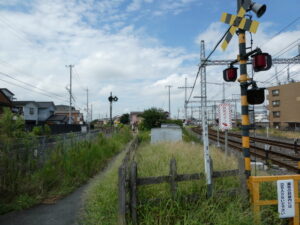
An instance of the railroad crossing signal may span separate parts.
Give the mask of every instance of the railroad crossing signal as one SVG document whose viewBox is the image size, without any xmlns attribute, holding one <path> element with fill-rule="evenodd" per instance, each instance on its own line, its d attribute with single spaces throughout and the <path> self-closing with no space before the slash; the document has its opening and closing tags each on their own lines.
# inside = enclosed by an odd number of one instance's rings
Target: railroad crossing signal
<svg viewBox="0 0 300 225">
<path fill-rule="evenodd" d="M 225 38 L 221 46 L 222 50 L 225 51 L 228 45 L 234 34 L 238 28 L 249 31 L 253 33 L 256 33 L 259 23 L 260 22 L 249 19 L 244 18 L 244 17 L 246 13 L 246 9 L 250 6 L 247 6 L 248 2 L 242 6 L 240 8 L 237 15 L 233 15 L 228 13 L 223 13 L 221 17 L 221 22 L 231 25 L 230 29 Z"/>
</svg>

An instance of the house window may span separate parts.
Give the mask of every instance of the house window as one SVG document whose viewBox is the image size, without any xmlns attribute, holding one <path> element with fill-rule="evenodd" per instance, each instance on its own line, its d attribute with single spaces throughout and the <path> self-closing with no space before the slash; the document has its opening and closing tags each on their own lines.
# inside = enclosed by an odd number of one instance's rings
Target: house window
<svg viewBox="0 0 300 225">
<path fill-rule="evenodd" d="M 280 111 L 274 111 L 273 113 L 273 117 L 276 118 L 280 117 Z"/>
<path fill-rule="evenodd" d="M 34 108 L 29 108 L 29 114 L 32 115 L 34 114 Z"/>
<path fill-rule="evenodd" d="M 274 100 L 276 101 L 272 101 L 272 105 L 273 107 L 277 107 L 280 106 L 280 100 Z"/>
<path fill-rule="evenodd" d="M 276 90 L 272 90 L 272 95 L 275 96 L 279 96 L 279 89 L 274 89 Z"/>
</svg>

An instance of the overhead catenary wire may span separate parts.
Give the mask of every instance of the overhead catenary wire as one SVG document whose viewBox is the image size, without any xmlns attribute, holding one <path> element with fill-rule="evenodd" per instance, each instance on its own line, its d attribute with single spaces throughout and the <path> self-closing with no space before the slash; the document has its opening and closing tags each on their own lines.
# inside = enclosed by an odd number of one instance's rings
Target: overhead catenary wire
<svg viewBox="0 0 300 225">
<path fill-rule="evenodd" d="M 189 97 L 187 101 L 188 104 L 190 100 L 192 95 L 198 78 L 200 73 L 201 68 L 203 67 L 210 57 L 215 51 L 219 45 L 225 37 L 229 31 L 231 27 L 230 26 L 221 38 L 217 43 L 213 49 L 206 58 L 201 64 L 198 68 L 198 70 L 193 84 L 192 89 L 190 93 Z"/>
<path fill-rule="evenodd" d="M 268 41 L 264 43 L 261 47 L 262 47 L 271 42 L 271 40 L 272 40 L 280 34 L 285 30 L 291 26 L 299 20 L 300 20 L 300 16 L 297 17 L 292 21 L 284 27 L 278 32 L 273 35 L 269 40 L 268 38 Z"/>
</svg>

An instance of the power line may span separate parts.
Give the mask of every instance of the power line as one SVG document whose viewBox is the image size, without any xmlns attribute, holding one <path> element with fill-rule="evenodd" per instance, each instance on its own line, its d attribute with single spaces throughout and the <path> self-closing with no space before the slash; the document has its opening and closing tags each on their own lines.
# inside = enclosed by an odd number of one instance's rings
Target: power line
<svg viewBox="0 0 300 225">
<path fill-rule="evenodd" d="M 0 80 L 6 83 L 19 87 L 24 89 L 30 92 L 35 92 L 39 94 L 41 94 L 45 96 L 50 97 L 52 100 L 53 98 L 54 97 L 40 92 L 39 92 L 25 87 L 14 83 L 9 81 L 4 80 L 0 78 Z M 58 100 L 62 101 L 62 99 L 60 99 Z M 67 102 L 65 99 L 64 102 Z"/>
<path fill-rule="evenodd" d="M 34 88 L 40 90 L 40 91 L 50 95 L 54 95 L 59 98 L 63 98 L 63 96 L 47 91 L 46 91 L 31 84 L 17 79 L 10 75 L 6 73 L 0 71 L 0 75 L 5 76 L 16 81 L 24 84 Z"/>
<path fill-rule="evenodd" d="M 269 43 L 270 43 L 270 41 L 280 34 L 285 30 L 288 28 L 300 19 L 300 17 L 295 18 L 292 22 L 291 22 L 287 25 L 281 29 L 281 30 L 271 37 L 271 39 L 270 39 L 265 43 L 260 47 L 262 47 Z"/>
<path fill-rule="evenodd" d="M 198 69 L 195 80 L 193 84 L 191 92 L 187 101 L 187 103 L 189 102 L 191 97 L 196 84 L 197 79 L 200 73 L 200 71 L 201 69 L 208 60 L 210 57 L 215 51 L 219 45 L 225 37 L 226 36 L 230 29 L 230 26 L 225 33 L 217 43 L 213 49 L 207 57 L 198 68 Z"/>
<path fill-rule="evenodd" d="M 16 30 L 13 25 L 11 25 L 7 20 L 6 21 L 2 15 L 2 19 L 0 16 L 0 21 L 10 29 L 15 36 L 21 40 L 26 42 L 30 44 L 30 45 L 34 44 L 30 40 L 26 38 L 25 39 L 26 35 L 23 31 L 22 33 L 24 33 L 20 35 L 19 31 Z"/>
</svg>

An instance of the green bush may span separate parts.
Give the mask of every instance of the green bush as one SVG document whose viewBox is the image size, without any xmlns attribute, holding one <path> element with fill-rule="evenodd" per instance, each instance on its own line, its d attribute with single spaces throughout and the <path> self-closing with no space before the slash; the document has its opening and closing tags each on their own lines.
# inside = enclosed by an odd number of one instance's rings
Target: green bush
<svg viewBox="0 0 300 225">
<path fill-rule="evenodd" d="M 0 163 L 7 172 L 5 177 L 2 180 L 6 185 L 0 184 L 0 215 L 11 210 L 17 210 L 28 207 L 46 198 L 50 198 L 54 196 L 65 195 L 79 186 L 103 168 L 108 159 L 112 157 L 122 149 L 123 147 L 132 137 L 129 129 L 126 126 L 117 133 L 115 133 L 108 139 L 101 134 L 93 141 L 72 142 L 71 146 L 64 146 L 64 144 L 58 144 L 53 150 L 46 161 L 40 169 L 37 165 L 35 157 L 29 157 L 21 162 L 24 164 L 30 164 L 32 168 L 28 167 L 24 171 L 19 168 L 20 161 L 17 157 L 12 160 L 5 160 L 1 158 Z M 27 152 L 31 155 L 34 152 Z"/>
</svg>

